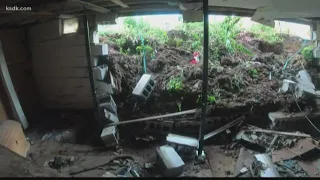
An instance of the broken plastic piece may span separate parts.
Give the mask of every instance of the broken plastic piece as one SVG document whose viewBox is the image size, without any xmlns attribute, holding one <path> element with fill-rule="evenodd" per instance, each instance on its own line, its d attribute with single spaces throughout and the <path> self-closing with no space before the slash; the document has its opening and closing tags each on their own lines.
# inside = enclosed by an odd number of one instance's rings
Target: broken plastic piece
<svg viewBox="0 0 320 180">
<path fill-rule="evenodd" d="M 243 167 L 240 171 L 240 173 L 244 173 L 248 171 L 249 170 L 245 167 Z"/>
</svg>

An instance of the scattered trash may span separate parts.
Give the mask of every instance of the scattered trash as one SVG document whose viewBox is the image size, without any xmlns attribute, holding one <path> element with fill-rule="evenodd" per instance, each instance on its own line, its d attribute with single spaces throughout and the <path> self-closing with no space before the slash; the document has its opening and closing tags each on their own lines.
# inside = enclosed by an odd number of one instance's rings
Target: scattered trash
<svg viewBox="0 0 320 180">
<path fill-rule="evenodd" d="M 44 167 L 49 166 L 50 168 L 60 170 L 61 168 L 69 166 L 73 164 L 75 160 L 75 157 L 73 156 L 66 158 L 61 157 L 57 156 L 55 156 L 52 160 L 45 162 Z"/>
<path fill-rule="evenodd" d="M 68 129 L 66 130 L 58 131 L 54 131 L 46 134 L 42 137 L 42 141 L 52 140 L 57 142 L 66 143 L 75 143 L 76 141 L 76 131 L 72 129 Z"/>
<path fill-rule="evenodd" d="M 44 141 L 48 140 L 53 136 L 52 133 L 48 133 L 44 135 L 41 140 Z"/>
<path fill-rule="evenodd" d="M 244 173 L 248 171 L 249 170 L 245 167 L 243 167 L 240 171 L 240 173 Z"/>
<path fill-rule="evenodd" d="M 300 98 L 301 97 L 306 93 L 314 95 L 316 95 L 315 89 L 315 85 L 312 82 L 312 80 L 307 70 L 300 70 L 296 76 L 296 79 L 298 83 L 297 84 L 295 90 L 295 94 L 296 98 Z"/>
<path fill-rule="evenodd" d="M 249 137 L 246 133 L 246 131 L 242 130 L 236 135 L 236 138 L 235 138 L 238 142 L 239 143 L 243 146 L 249 149 L 255 150 L 255 151 L 263 153 L 266 152 L 266 147 L 259 144 L 249 138 Z"/>
<path fill-rule="evenodd" d="M 258 177 L 280 177 L 280 175 L 275 166 L 270 158 L 267 154 L 257 154 L 259 155 L 255 155 L 255 157 L 257 161 L 253 164 L 254 172 L 258 173 Z"/>
<path fill-rule="evenodd" d="M 153 163 L 145 163 L 144 167 L 146 168 L 144 169 L 152 169 L 155 165 L 154 161 Z"/>
<path fill-rule="evenodd" d="M 251 166 L 254 161 L 254 156 L 250 153 L 244 148 L 241 148 L 240 151 L 236 165 L 235 170 L 235 177 L 251 177 L 253 176 L 251 172 L 249 170 Z M 243 172 L 245 168 L 246 169 L 248 170 L 245 172 Z M 244 173 L 241 173 L 242 172 Z"/>
<path fill-rule="evenodd" d="M 67 143 L 75 143 L 76 141 L 76 131 L 73 129 L 66 129 L 68 130 L 63 130 L 59 132 L 57 132 L 55 136 L 55 140 L 58 142 Z"/>
<path fill-rule="evenodd" d="M 104 177 L 118 177 L 113 174 L 109 172 L 104 172 L 106 173 L 101 176 Z"/>
<path fill-rule="evenodd" d="M 284 160 L 286 161 L 281 161 L 276 163 L 277 167 L 278 170 L 280 174 L 284 177 L 308 177 L 308 175 L 301 167 L 296 160 Z"/>
<path fill-rule="evenodd" d="M 280 93 L 286 93 L 287 91 L 294 92 L 294 86 L 295 82 L 287 79 L 285 79 L 283 80 L 283 84 L 282 86 L 279 90 Z"/>
<path fill-rule="evenodd" d="M 156 140 L 156 138 L 152 136 L 148 136 L 144 137 L 135 137 L 136 140 L 142 140 L 147 142 Z"/>
</svg>

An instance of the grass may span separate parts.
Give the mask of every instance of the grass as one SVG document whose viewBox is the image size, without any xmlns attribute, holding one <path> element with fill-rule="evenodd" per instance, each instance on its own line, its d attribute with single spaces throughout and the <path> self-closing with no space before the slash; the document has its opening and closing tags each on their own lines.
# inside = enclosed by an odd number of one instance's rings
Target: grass
<svg viewBox="0 0 320 180">
<path fill-rule="evenodd" d="M 166 44 L 172 46 L 177 47 L 195 52 L 196 51 L 202 52 L 203 48 L 203 22 L 189 23 L 184 23 L 175 29 L 182 32 L 183 37 L 176 35 L 169 38 L 167 32 L 159 28 L 153 27 L 147 22 L 142 19 L 136 19 L 129 17 L 124 20 L 124 29 L 119 38 L 110 40 L 115 41 L 119 46 L 122 53 L 129 54 L 141 54 L 141 37 L 145 39 L 145 46 L 151 49 L 155 49 L 159 45 L 154 45 L 148 42 L 148 40 L 155 41 L 160 44 Z M 239 17 L 226 17 L 222 23 L 211 24 L 209 29 L 210 37 L 209 41 L 210 45 L 210 61 L 215 61 L 220 59 L 225 53 L 232 54 L 238 53 L 251 54 L 251 51 L 235 40 L 240 31 L 238 24 L 241 18 Z M 113 34 L 117 34 L 117 32 L 108 31 L 100 34 L 106 36 Z"/>
<path fill-rule="evenodd" d="M 213 95 L 207 95 L 207 103 L 210 104 L 214 104 L 216 101 L 216 97 Z M 202 102 L 202 98 L 201 100 L 202 96 L 203 95 L 198 95 L 198 97 L 196 103 L 197 104 L 201 104 Z"/>
<path fill-rule="evenodd" d="M 173 78 L 171 78 L 167 84 L 167 89 L 170 91 L 174 92 L 181 91 L 183 87 L 182 81 L 181 78 L 175 77 Z"/>
<path fill-rule="evenodd" d="M 279 34 L 278 34 L 274 28 L 260 24 L 253 24 L 249 31 L 253 33 L 256 38 L 263 40 L 271 44 L 273 44 L 278 43 L 283 41 L 283 37 L 282 39 Z"/>
<path fill-rule="evenodd" d="M 254 68 L 253 68 L 249 70 L 249 73 L 252 78 L 254 78 L 258 77 L 258 71 Z"/>
<path fill-rule="evenodd" d="M 303 58 L 307 61 L 312 61 L 314 59 L 313 54 L 313 52 L 314 46 L 308 46 L 304 48 L 303 49 L 301 52 L 301 54 L 305 57 Z"/>
</svg>

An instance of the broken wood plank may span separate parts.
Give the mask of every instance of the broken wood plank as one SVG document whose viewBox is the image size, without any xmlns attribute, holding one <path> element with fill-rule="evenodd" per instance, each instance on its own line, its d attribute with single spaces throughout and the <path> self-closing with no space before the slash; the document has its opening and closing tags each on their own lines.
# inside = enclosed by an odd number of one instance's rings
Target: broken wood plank
<svg viewBox="0 0 320 180">
<path fill-rule="evenodd" d="M 270 130 L 260 129 L 261 128 L 257 129 L 250 129 L 246 131 L 257 132 L 259 132 L 271 134 L 276 134 L 280 135 L 293 136 L 300 137 L 311 138 L 311 136 L 310 135 L 297 132 L 295 133 L 289 132 L 285 132 Z"/>
<path fill-rule="evenodd" d="M 218 129 L 214 130 L 214 131 L 209 133 L 204 136 L 204 140 L 206 140 L 226 130 L 227 129 L 228 129 L 233 126 L 240 123 L 244 118 L 244 116 L 241 117 L 223 126 Z"/>
<path fill-rule="evenodd" d="M 27 129 L 28 127 L 28 123 L 22 108 L 18 98 L 11 79 L 6 62 L 3 50 L 1 40 L 0 43 L 0 70 L 2 82 L 4 82 L 4 85 L 8 96 L 10 100 L 11 108 L 12 106 L 13 113 L 15 120 L 18 120 L 22 125 L 24 129 Z"/>
<path fill-rule="evenodd" d="M 241 169 L 245 167 L 245 168 L 250 169 L 250 166 L 253 164 L 254 160 L 254 156 L 250 153 L 243 147 L 240 149 L 240 153 L 239 153 L 235 168 L 234 175 L 240 177 L 252 177 L 252 175 L 250 171 L 244 172 L 246 173 L 240 173 Z"/>
<path fill-rule="evenodd" d="M 0 124 L 0 144 L 14 152 L 24 157 L 26 157 L 28 152 L 30 148 L 30 145 L 26 138 L 20 123 L 12 120 L 7 120 L 5 121 L 1 121 Z"/>
<path fill-rule="evenodd" d="M 88 9 L 90 9 L 90 10 L 102 13 L 107 13 L 111 11 L 111 10 L 108 9 L 94 4 L 79 0 L 69 0 L 69 2 L 77 3 L 81 4 Z"/>
<path fill-rule="evenodd" d="M 195 109 L 191 110 L 190 110 L 174 113 L 168 114 L 157 116 L 143 118 L 131 120 L 119 122 L 113 123 L 108 124 L 106 127 L 114 126 L 119 125 L 132 123 L 139 122 L 154 120 L 157 120 L 158 119 L 171 117 L 183 115 L 196 113 L 197 110 Z"/>
<path fill-rule="evenodd" d="M 311 139 L 301 139 L 291 148 L 284 148 L 280 150 L 275 150 L 272 154 L 272 161 L 275 162 L 291 159 L 301 155 L 314 149 L 319 148 L 311 142 Z"/>
</svg>

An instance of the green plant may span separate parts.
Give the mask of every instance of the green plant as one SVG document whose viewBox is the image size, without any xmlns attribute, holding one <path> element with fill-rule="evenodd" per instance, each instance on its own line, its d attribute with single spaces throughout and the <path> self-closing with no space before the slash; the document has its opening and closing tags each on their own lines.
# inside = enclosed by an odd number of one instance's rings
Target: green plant
<svg viewBox="0 0 320 180">
<path fill-rule="evenodd" d="M 211 104 L 215 102 L 216 102 L 216 100 L 215 96 L 211 95 L 209 95 L 207 99 L 210 104 Z"/>
<path fill-rule="evenodd" d="M 174 77 L 176 78 L 171 78 L 167 85 L 167 89 L 170 91 L 181 91 L 183 87 L 183 86 L 181 78 L 180 78 Z"/>
<path fill-rule="evenodd" d="M 212 36 L 216 45 L 217 48 L 225 48 L 228 53 L 233 54 L 236 52 L 240 52 L 248 54 L 252 54 L 250 50 L 245 47 L 241 44 L 236 41 L 236 38 L 240 31 L 240 29 L 237 25 L 241 18 L 239 17 L 230 17 L 230 16 L 225 18 L 223 22 L 215 24 L 213 24 L 209 27 L 213 30 L 210 31 L 210 36 Z"/>
<path fill-rule="evenodd" d="M 207 95 L 207 102 L 208 104 L 212 104 L 216 102 L 216 97 L 213 95 Z M 198 97 L 196 101 L 196 104 L 201 104 L 202 102 L 202 98 L 201 100 L 202 96 L 203 95 L 198 95 Z"/>
<path fill-rule="evenodd" d="M 147 45 L 140 45 L 136 47 L 136 51 L 140 54 L 144 53 L 143 52 L 144 49 L 146 54 L 150 54 L 154 52 L 154 50 L 151 46 Z"/>
<path fill-rule="evenodd" d="M 263 40 L 268 42 L 272 44 L 276 43 L 281 42 L 283 41 L 283 37 L 282 39 L 279 34 L 278 34 L 274 28 L 265 25 L 259 24 L 253 24 L 249 31 L 253 33 L 255 37 L 256 37 Z"/>
<path fill-rule="evenodd" d="M 178 111 L 181 112 L 182 110 L 182 106 L 181 102 L 178 102 L 177 105 Z"/>
<path fill-rule="evenodd" d="M 301 54 L 305 57 L 303 58 L 307 61 L 312 61 L 314 59 L 313 56 L 313 52 L 314 46 L 308 46 L 304 48 L 303 49 L 301 52 Z"/>
<path fill-rule="evenodd" d="M 250 69 L 249 72 L 250 76 L 254 78 L 258 77 L 258 71 L 254 68 Z"/>
</svg>

